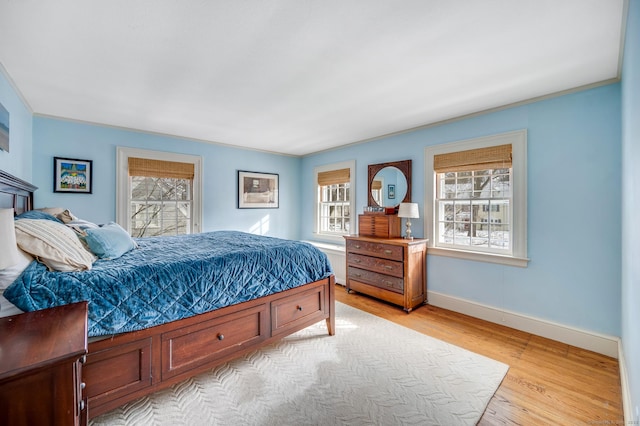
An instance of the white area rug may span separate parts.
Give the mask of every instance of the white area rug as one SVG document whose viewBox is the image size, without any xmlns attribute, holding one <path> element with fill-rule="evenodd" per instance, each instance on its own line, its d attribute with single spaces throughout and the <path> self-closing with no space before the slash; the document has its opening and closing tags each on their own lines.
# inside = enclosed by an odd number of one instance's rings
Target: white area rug
<svg viewBox="0 0 640 426">
<path fill-rule="evenodd" d="M 340 303 L 336 301 L 336 336 L 328 336 L 324 321 L 292 335 L 274 344 L 167 389 L 123 406 L 91 421 L 92 425 L 412 425 L 476 425 L 507 371 L 507 365 L 438 340 Z"/>
</svg>

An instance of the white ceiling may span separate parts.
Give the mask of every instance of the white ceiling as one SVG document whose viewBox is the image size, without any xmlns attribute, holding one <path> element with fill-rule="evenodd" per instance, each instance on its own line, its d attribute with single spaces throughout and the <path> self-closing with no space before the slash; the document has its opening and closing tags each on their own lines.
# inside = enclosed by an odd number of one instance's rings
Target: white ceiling
<svg viewBox="0 0 640 426">
<path fill-rule="evenodd" d="M 0 63 L 34 113 L 294 155 L 302 155 L 405 130 L 570 89 L 618 78 L 625 0 L 121 0 L 99 1 L 73 0 L 0 0 Z"/>
</svg>

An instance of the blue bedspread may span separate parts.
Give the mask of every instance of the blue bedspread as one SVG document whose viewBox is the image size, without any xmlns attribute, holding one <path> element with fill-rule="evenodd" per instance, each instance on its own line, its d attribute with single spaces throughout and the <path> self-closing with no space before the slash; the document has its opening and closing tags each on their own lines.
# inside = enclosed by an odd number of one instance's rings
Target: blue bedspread
<svg viewBox="0 0 640 426">
<path fill-rule="evenodd" d="M 332 272 L 326 255 L 308 243 L 254 235 L 235 231 L 214 232 L 174 237 L 161 237 L 137 239 L 139 247 L 115 260 L 97 260 L 90 271 L 76 272 L 50 272 L 40 263 L 34 261 L 4 293 L 6 298 L 24 311 L 31 311 L 85 300 L 89 302 L 89 336 L 102 336 L 142 329 L 293 288 L 300 285 L 328 277 Z"/>
</svg>

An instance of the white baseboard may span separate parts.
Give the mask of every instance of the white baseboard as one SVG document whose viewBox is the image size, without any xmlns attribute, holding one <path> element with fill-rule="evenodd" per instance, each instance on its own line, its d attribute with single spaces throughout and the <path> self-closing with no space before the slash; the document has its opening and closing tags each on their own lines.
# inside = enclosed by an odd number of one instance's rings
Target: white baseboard
<svg viewBox="0 0 640 426">
<path fill-rule="evenodd" d="M 621 389 L 623 410 L 624 420 L 624 424 L 634 424 L 635 416 L 633 412 L 633 406 L 630 389 L 629 385 L 625 358 L 621 339 L 619 342 L 619 354 L 618 358 L 621 383 Z"/>
<path fill-rule="evenodd" d="M 428 290 L 428 304 L 450 310 L 495 323 L 568 344 L 615 358 L 619 358 L 619 337 L 609 336 L 579 329 L 572 327 L 484 305 L 471 301 Z"/>
</svg>

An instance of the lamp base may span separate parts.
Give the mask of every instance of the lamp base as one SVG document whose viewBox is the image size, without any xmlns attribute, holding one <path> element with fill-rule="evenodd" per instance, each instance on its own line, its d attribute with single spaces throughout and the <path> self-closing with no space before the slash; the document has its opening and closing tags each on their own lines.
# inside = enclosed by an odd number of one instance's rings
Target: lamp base
<svg viewBox="0 0 640 426">
<path fill-rule="evenodd" d="M 403 237 L 404 239 L 413 240 L 414 238 L 411 234 L 411 223 L 410 219 L 407 219 L 406 224 L 405 236 Z"/>
</svg>

